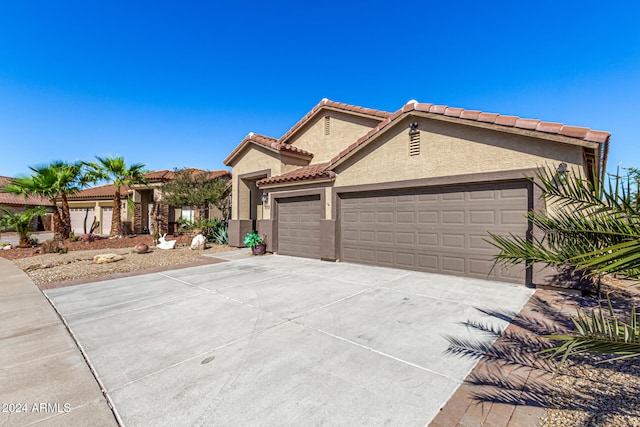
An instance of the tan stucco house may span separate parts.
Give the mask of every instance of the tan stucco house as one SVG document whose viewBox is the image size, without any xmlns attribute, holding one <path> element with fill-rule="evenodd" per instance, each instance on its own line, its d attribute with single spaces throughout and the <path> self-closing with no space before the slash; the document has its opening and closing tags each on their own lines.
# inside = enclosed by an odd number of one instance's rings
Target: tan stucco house
<svg viewBox="0 0 640 427">
<path fill-rule="evenodd" d="M 164 183 L 174 178 L 176 172 L 169 170 L 160 170 L 145 174 L 148 184 L 121 188 L 121 216 L 124 234 L 142 234 L 152 232 L 152 221 L 151 216 L 157 203 L 162 218 L 160 234 L 177 232 L 177 219 L 182 218 L 193 221 L 198 218 L 196 210 L 192 206 L 172 207 L 162 202 L 162 192 L 161 188 Z M 89 231 L 94 221 L 97 226 L 93 233 L 106 235 L 110 233 L 111 229 L 113 209 L 113 198 L 115 194 L 115 186 L 111 184 L 84 189 L 68 197 L 72 227 L 75 234 L 79 235 Z M 231 180 L 231 174 L 226 170 L 209 171 L 208 179 L 220 179 Z M 217 208 L 211 207 L 209 211 L 209 218 L 219 218 L 223 215 Z M 133 212 L 129 207 L 128 199 L 132 200 L 134 204 Z M 198 169 L 190 168 L 193 173 L 205 172 Z"/>
<path fill-rule="evenodd" d="M 229 227 L 229 244 L 240 247 L 246 233 L 254 229 L 267 236 L 268 249 L 281 254 L 393 267 L 514 282 L 531 285 L 543 278 L 536 270 L 517 267 L 491 269 L 495 249 L 484 241 L 488 233 L 529 235 L 532 231 L 525 216 L 530 209 L 545 209 L 533 185 L 524 178 L 533 176 L 539 166 L 548 166 L 599 177 L 605 169 L 610 133 L 560 124 L 410 101 L 393 113 L 353 106 L 324 99 L 279 139 L 249 133 L 223 162 L 233 168 L 232 215 Z"/>
</svg>

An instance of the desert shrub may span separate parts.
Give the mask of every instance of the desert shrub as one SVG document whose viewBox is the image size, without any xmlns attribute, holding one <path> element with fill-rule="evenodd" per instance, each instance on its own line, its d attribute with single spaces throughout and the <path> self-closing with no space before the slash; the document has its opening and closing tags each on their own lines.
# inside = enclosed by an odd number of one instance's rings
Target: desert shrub
<svg viewBox="0 0 640 427">
<path fill-rule="evenodd" d="M 83 235 L 79 237 L 80 241 L 87 243 L 91 243 L 99 239 L 99 236 L 98 236 L 94 234 L 83 234 Z"/>
<path fill-rule="evenodd" d="M 59 249 L 59 245 L 58 241 L 52 240 L 46 240 L 46 241 L 42 243 L 40 249 L 41 249 L 41 253 L 45 254 L 48 253 L 58 253 L 60 248 Z"/>
<path fill-rule="evenodd" d="M 74 235 L 76 234 L 72 231 L 70 234 L 70 240 L 71 242 L 75 242 L 79 240 L 80 238 L 80 236 Z"/>
</svg>

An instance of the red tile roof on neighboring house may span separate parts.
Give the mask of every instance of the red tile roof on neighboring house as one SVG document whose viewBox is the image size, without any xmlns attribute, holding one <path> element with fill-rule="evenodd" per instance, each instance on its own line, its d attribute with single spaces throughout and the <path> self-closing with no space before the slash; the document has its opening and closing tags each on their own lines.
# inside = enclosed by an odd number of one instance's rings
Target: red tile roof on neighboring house
<svg viewBox="0 0 640 427">
<path fill-rule="evenodd" d="M 175 171 L 171 170 L 162 170 L 150 172 L 144 175 L 146 179 L 152 182 L 171 180 L 171 179 L 175 178 Z M 226 170 L 216 170 L 214 171 L 210 171 L 208 177 L 210 179 L 215 179 L 220 177 L 231 176 L 230 172 Z M 186 168 L 185 170 L 191 171 L 192 175 L 199 174 L 207 171 L 201 169 L 193 168 Z"/>
<path fill-rule="evenodd" d="M 68 200 L 99 199 L 111 199 L 115 194 L 115 185 L 111 184 L 110 184 L 84 189 L 72 195 L 68 196 Z M 150 182 L 160 182 L 172 179 L 175 177 L 175 172 L 168 170 L 161 170 L 147 173 L 145 176 Z M 231 176 L 230 172 L 226 170 L 217 170 L 215 171 L 211 171 L 208 176 L 209 179 L 215 179 L 221 177 Z M 131 190 L 128 186 L 121 186 L 121 196 L 126 196 Z M 194 168 L 187 168 L 194 174 L 201 173 L 206 171 Z"/>
<path fill-rule="evenodd" d="M 371 116 L 375 118 L 384 119 L 390 116 L 391 113 L 384 111 L 366 108 L 333 101 L 324 98 L 315 106 L 300 120 L 285 133 L 279 140 L 282 144 L 294 133 L 306 123 L 315 115 L 317 111 L 323 108 L 330 108 Z"/>
<path fill-rule="evenodd" d="M 330 161 L 328 168 L 331 168 L 359 147 L 367 142 L 401 116 L 414 111 L 466 120 L 522 129 L 574 138 L 588 142 L 603 143 L 607 142 L 610 136 L 608 132 L 593 130 L 583 127 L 567 126 L 560 123 L 545 122 L 535 119 L 520 118 L 516 116 L 507 116 L 494 113 L 486 113 L 476 110 L 468 110 L 412 101 L 411 101 L 383 121 L 376 127 L 341 152 Z"/>
<path fill-rule="evenodd" d="M 297 147 L 289 144 L 279 142 L 278 139 L 250 132 L 243 140 L 227 157 L 223 162 L 223 163 L 228 165 L 231 160 L 246 146 L 251 143 L 256 144 L 277 152 L 283 151 L 311 159 L 313 157 L 313 153 L 308 152 Z"/>
<path fill-rule="evenodd" d="M 21 206 L 52 206 L 50 201 L 48 199 L 37 196 L 27 196 L 27 197 L 10 193 L 2 192 L 2 189 L 7 185 L 11 183 L 15 179 L 10 177 L 0 176 L 0 205 Z"/>
<path fill-rule="evenodd" d="M 111 184 L 104 185 L 81 190 L 74 194 L 67 196 L 68 200 L 98 199 L 112 199 L 115 194 L 115 185 Z M 122 186 L 120 191 L 122 198 L 126 196 L 130 190 L 127 186 Z"/>
<path fill-rule="evenodd" d="M 303 180 L 334 179 L 336 175 L 333 171 L 327 171 L 325 170 L 329 163 L 320 163 L 322 164 L 317 164 L 301 167 L 290 172 L 280 175 L 267 178 L 257 181 L 259 187 L 272 184 L 298 181 Z"/>
</svg>

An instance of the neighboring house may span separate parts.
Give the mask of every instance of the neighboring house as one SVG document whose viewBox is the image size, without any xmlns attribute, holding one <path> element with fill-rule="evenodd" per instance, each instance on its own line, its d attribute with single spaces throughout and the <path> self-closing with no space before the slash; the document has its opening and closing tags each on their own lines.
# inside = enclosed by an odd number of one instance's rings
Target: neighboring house
<svg viewBox="0 0 640 427">
<path fill-rule="evenodd" d="M 232 246 L 242 246 L 243 236 L 252 229 L 267 235 L 268 249 L 281 254 L 359 263 L 531 284 L 548 280 L 542 273 L 521 267 L 492 269 L 495 249 L 486 242 L 487 233 L 527 235 L 532 232 L 525 216 L 530 209 L 544 209 L 537 192 L 525 177 L 533 177 L 537 167 L 548 165 L 574 173 L 580 172 L 599 178 L 605 168 L 610 133 L 554 123 L 415 102 L 411 101 L 393 113 L 353 106 L 324 99 L 279 139 L 250 133 L 223 162 L 233 168 L 232 216 L 229 226 L 229 241 Z"/>
<path fill-rule="evenodd" d="M 1 207 L 13 212 L 20 212 L 26 209 L 41 206 L 48 208 L 52 208 L 51 202 L 48 199 L 37 196 L 30 196 L 26 197 L 0 191 L 0 207 Z M 33 224 L 32 231 L 52 231 L 52 215 L 48 215 L 35 218 Z M 12 182 L 14 178 L 2 176 L 0 176 L 0 190 Z"/>
<path fill-rule="evenodd" d="M 174 178 L 175 171 L 161 170 L 145 174 L 148 184 L 121 188 L 121 216 L 125 234 L 143 234 L 152 231 L 152 216 L 156 202 L 158 206 L 158 212 L 163 219 L 161 234 L 177 232 L 177 218 L 184 218 L 192 221 L 198 218 L 192 206 L 172 207 L 162 203 L 161 185 L 165 182 Z M 97 226 L 94 232 L 98 234 L 109 234 L 111 230 L 113 199 L 115 192 L 115 186 L 111 184 L 82 190 L 72 195 L 68 196 L 73 230 L 76 235 L 89 232 L 95 218 Z M 230 180 L 232 176 L 227 170 L 211 171 L 208 178 L 213 179 L 220 178 Z M 220 218 L 222 215 L 217 208 L 213 207 L 209 211 L 209 218 Z M 128 199 L 132 199 L 134 206 L 133 213 L 130 209 Z M 194 173 L 200 173 L 204 171 L 197 169 L 192 169 Z"/>
</svg>

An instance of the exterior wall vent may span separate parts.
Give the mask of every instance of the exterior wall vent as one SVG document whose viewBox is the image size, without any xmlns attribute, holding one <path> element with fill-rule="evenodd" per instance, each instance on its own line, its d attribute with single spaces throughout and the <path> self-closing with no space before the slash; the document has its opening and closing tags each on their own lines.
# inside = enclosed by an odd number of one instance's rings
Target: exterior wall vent
<svg viewBox="0 0 640 427">
<path fill-rule="evenodd" d="M 409 133 L 409 155 L 412 156 L 416 156 L 420 154 L 420 131 L 418 130 L 411 130 Z"/>
<path fill-rule="evenodd" d="M 330 135 L 330 116 L 325 116 L 324 119 L 324 135 Z"/>
</svg>

